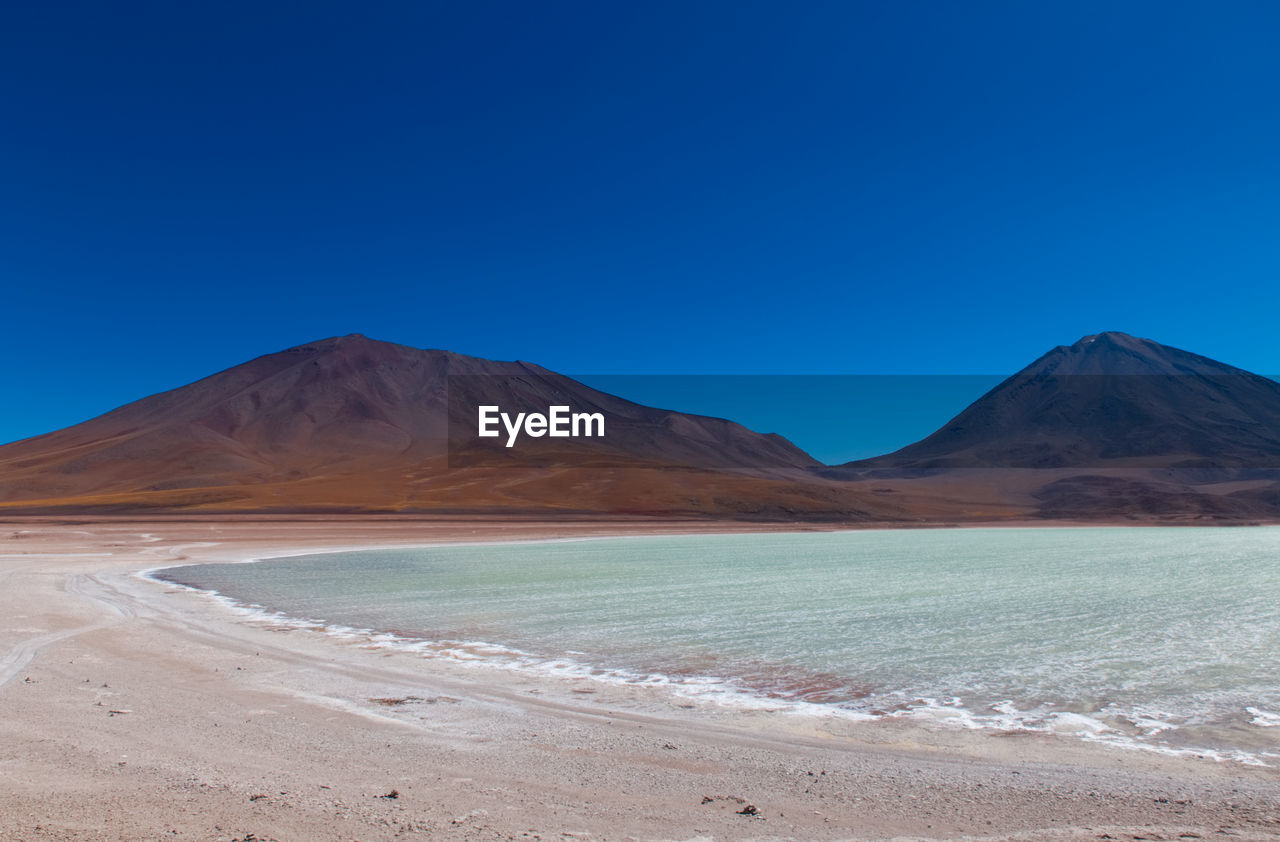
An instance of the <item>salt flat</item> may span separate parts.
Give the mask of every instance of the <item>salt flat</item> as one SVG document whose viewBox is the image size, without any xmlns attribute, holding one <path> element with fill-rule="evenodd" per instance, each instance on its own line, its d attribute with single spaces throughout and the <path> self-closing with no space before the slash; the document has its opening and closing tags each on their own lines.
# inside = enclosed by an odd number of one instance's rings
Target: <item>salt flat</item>
<svg viewBox="0 0 1280 842">
<path fill-rule="evenodd" d="M 594 520 L 560 523 L 468 519 L 175 517 L 8 520 L 0 535 L 0 839 L 230 839 L 561 838 L 890 838 L 1268 838 L 1280 833 L 1280 774 L 1275 769 L 1117 749 L 1039 734 L 995 736 L 897 721 L 866 723 L 726 707 L 671 695 L 659 688 L 550 677 L 428 660 L 359 638 L 337 641 L 320 633 L 254 621 L 205 596 L 141 579 L 137 571 L 179 563 L 224 561 L 328 549 L 661 532 L 749 530 L 740 524 Z"/>
</svg>

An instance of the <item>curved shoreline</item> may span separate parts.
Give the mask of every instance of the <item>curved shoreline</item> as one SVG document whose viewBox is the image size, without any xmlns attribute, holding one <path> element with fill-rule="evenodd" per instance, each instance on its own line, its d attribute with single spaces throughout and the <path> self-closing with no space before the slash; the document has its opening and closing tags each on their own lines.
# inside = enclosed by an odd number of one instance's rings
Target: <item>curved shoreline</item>
<svg viewBox="0 0 1280 842">
<path fill-rule="evenodd" d="M 0 550 L 0 655 L 42 640 L 18 678 L 1 687 L 0 760 L 0 838 L 118 838 L 176 830 L 175 838 L 394 838 L 415 833 L 458 840 L 572 831 L 593 838 L 891 837 L 1096 838 L 1099 828 L 1151 827 L 1212 837 L 1268 838 L 1280 829 L 1280 777 L 1275 771 L 1129 752 L 1035 735 L 1005 737 L 925 729 L 900 722 L 815 724 L 802 718 L 655 701 L 653 687 L 599 687 L 505 675 L 501 679 L 394 652 L 237 622 L 199 595 L 163 589 L 134 575 L 139 571 L 253 555 L 305 555 L 320 547 L 403 546 L 463 541 L 481 531 L 486 539 L 568 537 L 688 529 L 688 524 L 380 523 L 358 519 L 277 522 L 208 521 L 35 523 Z M 759 808 L 759 817 L 740 815 L 738 797 Z"/>
<path fill-rule="evenodd" d="M 420 637 L 371 626 L 354 626 L 321 618 L 295 616 L 272 606 L 255 603 L 160 574 L 202 564 L 192 563 L 141 571 L 136 575 L 158 584 L 183 587 L 217 601 L 246 621 L 275 628 L 289 628 L 319 633 L 340 642 L 362 639 L 376 646 L 399 650 L 423 658 L 525 673 L 555 681 L 582 679 L 606 684 L 642 686 L 689 701 L 704 702 L 742 710 L 765 710 L 815 718 L 833 717 L 853 722 L 906 720 L 922 727 L 970 730 L 996 736 L 1022 732 L 1083 741 L 1122 750 L 1147 751 L 1173 757 L 1205 758 L 1221 762 L 1272 767 L 1280 755 L 1274 747 L 1252 749 L 1171 744 L 1126 732 L 1100 716 L 1075 712 L 1068 706 L 1050 705 L 1051 710 L 1018 710 L 1006 701 L 984 709 L 968 707 L 959 700 L 920 697 L 915 704 L 894 706 L 891 712 L 858 711 L 842 702 L 817 702 L 742 685 L 736 678 L 720 675 L 682 675 L 662 671 L 643 674 L 627 668 L 581 662 L 572 657 L 551 656 L 529 651 L 516 644 L 480 640 Z M 651 534 L 491 541 L 438 542 L 393 548 L 397 550 L 465 548 L 672 537 Z M 240 564 L 389 549 L 377 546 L 320 549 L 303 553 L 287 552 L 213 563 Z M 741 532 L 716 532 L 715 536 L 752 534 Z M 1170 724 L 1156 733 L 1177 728 Z"/>
</svg>

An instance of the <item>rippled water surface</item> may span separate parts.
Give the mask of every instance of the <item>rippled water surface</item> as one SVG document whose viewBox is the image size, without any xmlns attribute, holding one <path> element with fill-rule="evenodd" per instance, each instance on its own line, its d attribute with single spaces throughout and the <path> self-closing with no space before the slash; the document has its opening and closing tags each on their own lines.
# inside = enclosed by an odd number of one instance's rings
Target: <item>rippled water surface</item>
<svg viewBox="0 0 1280 842">
<path fill-rule="evenodd" d="M 1156 747 L 1208 749 L 1270 763 L 1280 762 L 1280 681 L 1280 528 L 1046 528 L 882 531 L 653 537 L 353 552 L 176 568 L 161 576 L 287 615 L 337 626 L 390 632 L 427 652 L 505 660 L 517 667 L 595 674 L 613 680 L 669 682 L 684 693 L 707 692 L 744 703 L 819 703 L 845 713 L 929 717 L 977 727 L 1045 729 Z"/>
</svg>

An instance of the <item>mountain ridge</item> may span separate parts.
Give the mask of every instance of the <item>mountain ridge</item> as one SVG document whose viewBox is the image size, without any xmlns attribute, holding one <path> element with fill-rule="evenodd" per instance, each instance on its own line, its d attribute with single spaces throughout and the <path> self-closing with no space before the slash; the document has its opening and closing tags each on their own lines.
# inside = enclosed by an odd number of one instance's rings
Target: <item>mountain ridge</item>
<svg viewBox="0 0 1280 842">
<path fill-rule="evenodd" d="M 884 469 L 1144 467 L 1148 468 L 1197 467 L 1227 468 L 1280 467 L 1280 383 L 1206 357 L 1117 332 L 1088 335 L 1069 346 L 1059 345 L 987 392 L 930 436 L 889 454 L 849 463 L 844 467 Z"/>
<path fill-rule="evenodd" d="M 205 505 L 204 488 L 220 502 L 242 498 L 245 506 L 278 509 L 302 505 L 340 510 L 515 507 L 593 510 L 602 506 L 592 497 L 604 495 L 606 509 L 743 511 L 772 505 L 763 482 L 783 473 L 797 479 L 818 462 L 780 435 L 756 433 L 729 420 L 648 407 L 607 394 L 529 362 L 488 360 L 438 349 L 418 349 L 353 334 L 310 342 L 261 356 L 181 386 L 125 404 L 85 422 L 0 447 L 0 504 L 21 505 L 23 501 L 106 500 L 111 505 Z M 536 447 L 542 462 L 479 466 L 508 472 L 489 483 L 477 483 L 451 470 L 450 422 L 460 420 L 474 430 L 475 414 L 458 420 L 459 400 L 451 401 L 451 385 L 475 402 L 534 407 L 563 403 L 609 412 L 611 436 L 578 452 Z M 592 463 L 633 470 L 634 495 Z M 858 507 L 829 498 L 822 506 L 855 513 Z M 521 492 L 520 484 L 549 490 Z M 565 489 L 567 475 L 580 475 Z M 193 490 L 186 498 L 172 492 Z"/>
<path fill-rule="evenodd" d="M 139 399 L 70 427 L 0 446 L 0 511 L 397 512 L 644 514 L 891 524 L 1056 519 L 1151 519 L 1192 523 L 1280 518 L 1280 389 L 1279 383 L 1199 355 L 1111 330 L 1051 349 L 983 395 L 935 433 L 893 453 L 834 467 L 825 467 L 781 435 L 756 433 L 730 420 L 650 407 L 607 394 L 531 362 L 495 360 L 374 340 L 359 334 L 329 337 L 254 358 L 182 386 Z M 600 440 L 531 439 L 515 459 L 501 446 L 475 448 L 475 407 L 482 404 L 544 409 L 553 403 L 608 414 L 611 434 Z"/>
</svg>

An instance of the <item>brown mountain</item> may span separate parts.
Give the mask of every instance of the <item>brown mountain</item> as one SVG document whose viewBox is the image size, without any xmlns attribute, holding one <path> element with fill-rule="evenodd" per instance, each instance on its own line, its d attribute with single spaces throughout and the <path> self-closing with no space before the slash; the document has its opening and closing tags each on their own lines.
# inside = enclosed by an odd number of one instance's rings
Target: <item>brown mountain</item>
<svg viewBox="0 0 1280 842">
<path fill-rule="evenodd" d="M 0 447 L 0 513 L 137 511 L 264 512 L 422 512 L 642 514 L 886 522 L 1012 521 L 1037 518 L 1243 521 L 1280 519 L 1280 384 L 1197 355 L 1117 333 L 1102 333 L 1053 350 L 982 397 L 936 433 L 893 454 L 826 469 L 781 436 L 758 434 L 730 421 L 658 409 L 623 400 L 531 363 L 496 361 L 375 341 L 356 335 L 327 339 L 256 359 L 180 388 L 139 400 L 82 424 Z M 516 449 L 474 435 L 479 404 L 535 411 L 557 404 L 606 415 L 609 434 L 599 439 L 525 438 Z"/>
<path fill-rule="evenodd" d="M 991 390 L 932 435 L 890 454 L 853 463 L 825 473 L 847 479 L 915 478 L 903 491 L 918 493 L 941 482 L 999 490 L 1011 504 L 1030 505 L 1035 516 L 1062 518 L 1151 517 L 1276 518 L 1280 506 L 1280 383 L 1196 354 L 1116 332 L 1104 332 L 1055 348 Z"/>
<path fill-rule="evenodd" d="M 1085 337 L 1072 345 L 1057 347 L 998 385 L 929 437 L 890 454 L 851 464 L 881 468 L 1060 468 L 1099 467 L 1198 468 L 1280 468 L 1280 383 L 1204 357 L 1121 333 L 1109 332 Z"/>
<path fill-rule="evenodd" d="M 337 511 L 546 510 L 774 515 L 817 511 L 835 517 L 864 517 L 857 493 L 805 473 L 818 463 L 781 436 L 758 434 L 730 421 L 646 407 L 596 390 L 530 363 L 493 361 L 437 350 L 423 350 L 353 335 L 323 340 L 261 357 L 169 392 L 148 397 L 72 427 L 0 447 L 0 510 L 190 509 L 276 511 Z M 609 424 L 605 438 L 576 440 L 525 439 L 515 459 L 503 448 L 448 447 L 450 430 L 472 432 L 478 403 L 529 409 L 568 404 L 576 411 L 605 413 Z"/>
</svg>

